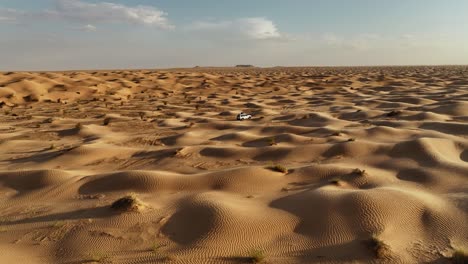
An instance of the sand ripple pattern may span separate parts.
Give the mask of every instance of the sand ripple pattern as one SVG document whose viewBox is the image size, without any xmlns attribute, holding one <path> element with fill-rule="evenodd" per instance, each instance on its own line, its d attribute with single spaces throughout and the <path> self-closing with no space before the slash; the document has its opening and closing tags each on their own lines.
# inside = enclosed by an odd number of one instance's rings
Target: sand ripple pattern
<svg viewBox="0 0 468 264">
<path fill-rule="evenodd" d="M 253 250 L 262 251 L 268 263 L 447 263 L 455 249 L 468 247 L 468 68 L 461 66 L 442 67 L 274 68 L 214 68 L 56 72 L 18 72 L 0 73 L 0 252 L 0 263 L 226 263 L 250 263 Z M 110 204 L 127 194 L 137 197 L 140 203 L 136 210 L 127 212 L 112 210 Z M 368 243 L 373 236 L 386 246 L 380 253 Z M 237 121 L 235 116 L 241 111 L 253 114 L 252 120 Z"/>
</svg>

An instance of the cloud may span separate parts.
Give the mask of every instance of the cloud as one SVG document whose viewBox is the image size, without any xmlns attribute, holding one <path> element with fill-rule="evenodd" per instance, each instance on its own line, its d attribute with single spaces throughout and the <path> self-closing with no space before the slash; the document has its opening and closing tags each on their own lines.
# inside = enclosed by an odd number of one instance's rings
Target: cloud
<svg viewBox="0 0 468 264">
<path fill-rule="evenodd" d="M 250 18 L 242 18 L 234 20 L 222 21 L 197 21 L 186 27 L 187 30 L 194 31 L 205 31 L 223 33 L 227 33 L 231 35 L 240 35 L 250 39 L 258 40 L 277 39 L 284 37 L 280 32 L 276 26 L 273 21 L 262 17 L 252 17 Z"/>
<path fill-rule="evenodd" d="M 18 18 L 22 17 L 24 14 L 25 13 L 18 10 L 7 8 L 0 8 L 0 23 L 5 22 L 17 22 Z"/>
<path fill-rule="evenodd" d="M 196 21 L 191 24 L 185 27 L 188 30 L 224 30 L 228 28 L 233 26 L 233 21 L 219 21 L 215 22 L 211 21 Z"/>
<path fill-rule="evenodd" d="M 327 33 L 322 35 L 318 38 L 318 42 L 329 47 L 344 49 L 348 49 L 356 51 L 363 51 L 372 49 L 378 47 L 382 46 L 388 40 L 377 34 L 363 33 L 349 36 L 337 35 L 333 33 Z"/>
<path fill-rule="evenodd" d="M 376 34 L 359 34 L 351 39 L 349 42 L 349 46 L 354 49 L 357 50 L 363 51 L 364 50 L 368 50 L 377 47 L 381 46 L 382 42 L 382 37 Z"/>
<path fill-rule="evenodd" d="M 66 20 L 83 22 L 86 23 L 125 23 L 147 25 L 166 29 L 174 27 L 168 21 L 166 13 L 156 8 L 149 6 L 140 6 L 131 7 L 120 4 L 107 2 L 93 3 L 84 2 L 79 0 L 56 0 L 56 9 L 49 11 L 49 14 Z"/>
<path fill-rule="evenodd" d="M 143 25 L 165 29 L 175 28 L 169 21 L 166 13 L 154 7 L 141 5 L 135 6 L 129 6 L 108 2 L 91 3 L 78 0 L 55 0 L 55 8 L 33 12 L 29 12 L 11 9 L 0 9 L 0 20 L 13 20 L 34 22 L 52 20 L 59 20 L 72 23 L 78 23 L 86 25 L 93 25 L 103 23 L 117 23 Z"/>
<path fill-rule="evenodd" d="M 270 39 L 282 37 L 278 30 L 275 24 L 270 20 L 263 18 L 246 18 L 239 21 L 243 29 L 245 27 L 245 33 L 250 37 L 254 39 Z"/>
<path fill-rule="evenodd" d="M 331 46 L 335 46 L 342 45 L 342 44 L 344 41 L 345 40 L 341 37 L 336 35 L 337 34 L 331 33 L 326 33 L 321 36 L 321 40 L 327 44 L 327 45 Z"/>
<path fill-rule="evenodd" d="M 93 32 L 97 30 L 97 27 L 93 25 L 89 24 L 79 27 L 75 28 L 78 30 L 88 32 Z"/>
</svg>

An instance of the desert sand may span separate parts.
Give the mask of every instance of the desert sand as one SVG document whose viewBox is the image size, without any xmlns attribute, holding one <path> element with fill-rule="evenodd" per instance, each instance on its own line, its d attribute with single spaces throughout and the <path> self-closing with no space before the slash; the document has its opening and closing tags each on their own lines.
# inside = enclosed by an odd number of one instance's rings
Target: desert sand
<svg viewBox="0 0 468 264">
<path fill-rule="evenodd" d="M 456 66 L 432 67 L 274 68 L 214 68 L 48 72 L 0 72 L 0 263 L 246 263 L 250 262 L 279 263 L 451 263 L 468 245 L 468 67 Z M 252 120 L 237 121 L 235 116 L 241 111 L 252 114 Z"/>
</svg>

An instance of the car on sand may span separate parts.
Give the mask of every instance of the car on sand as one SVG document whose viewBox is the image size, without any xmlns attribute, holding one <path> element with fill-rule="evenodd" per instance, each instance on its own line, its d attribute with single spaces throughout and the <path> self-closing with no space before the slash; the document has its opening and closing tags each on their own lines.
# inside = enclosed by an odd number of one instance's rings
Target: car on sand
<svg viewBox="0 0 468 264">
<path fill-rule="evenodd" d="M 252 117 L 252 115 L 241 112 L 241 113 L 237 115 L 237 120 L 241 120 L 239 121 L 244 120 L 251 119 Z"/>
</svg>

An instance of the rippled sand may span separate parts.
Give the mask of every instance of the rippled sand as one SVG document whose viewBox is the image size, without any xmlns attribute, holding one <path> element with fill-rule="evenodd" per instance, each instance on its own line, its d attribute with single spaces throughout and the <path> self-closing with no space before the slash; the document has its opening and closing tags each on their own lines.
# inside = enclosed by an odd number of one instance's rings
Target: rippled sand
<svg viewBox="0 0 468 264">
<path fill-rule="evenodd" d="M 360 68 L 205 68 L 164 70 L 0 73 L 0 263 L 153 263 L 162 262 L 185 263 L 235 263 L 252 262 L 254 258 L 269 263 L 449 263 L 454 250 L 468 248 L 468 67 L 408 67 Z M 137 199 L 138 205 L 126 210 L 113 210 L 110 204 L 128 194 Z M 254 119 L 236 122 L 236 115 L 241 111 L 251 113 Z"/>
</svg>

